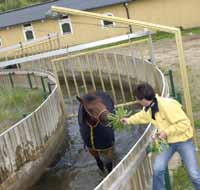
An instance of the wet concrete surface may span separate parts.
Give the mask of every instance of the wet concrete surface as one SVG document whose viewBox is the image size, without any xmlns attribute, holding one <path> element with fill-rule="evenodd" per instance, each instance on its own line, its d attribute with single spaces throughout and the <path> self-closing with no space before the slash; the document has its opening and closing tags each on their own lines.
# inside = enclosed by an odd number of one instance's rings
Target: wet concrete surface
<svg viewBox="0 0 200 190">
<path fill-rule="evenodd" d="M 66 124 L 67 131 L 66 138 L 66 145 L 64 146 L 65 150 L 62 156 L 49 168 L 46 171 L 36 184 L 27 190 L 91 190 L 95 188 L 102 180 L 107 174 L 102 174 L 97 167 L 95 161 L 88 151 L 84 149 L 82 140 L 80 136 L 77 118 L 74 118 L 67 121 Z M 126 154 L 135 143 L 144 131 L 146 126 L 138 126 L 130 129 L 119 132 L 115 132 L 114 165 L 116 165 Z"/>
</svg>

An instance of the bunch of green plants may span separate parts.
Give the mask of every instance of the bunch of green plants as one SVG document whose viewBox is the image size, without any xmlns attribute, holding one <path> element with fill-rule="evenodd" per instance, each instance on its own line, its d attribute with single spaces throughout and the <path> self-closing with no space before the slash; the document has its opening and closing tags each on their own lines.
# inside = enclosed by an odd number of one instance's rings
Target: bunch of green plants
<svg viewBox="0 0 200 190">
<path fill-rule="evenodd" d="M 108 115 L 108 118 L 109 124 L 113 126 L 113 128 L 119 131 L 123 129 L 124 128 L 124 124 L 121 121 L 122 118 L 130 116 L 132 112 L 125 109 L 123 108 L 125 107 L 120 107 L 115 109 L 115 114 L 112 113 Z"/>
<path fill-rule="evenodd" d="M 149 150 L 147 151 L 155 153 L 160 153 L 169 148 L 169 145 L 167 141 L 165 140 L 167 139 L 162 139 L 158 137 L 158 136 L 157 134 L 151 143 L 148 148 Z"/>
</svg>

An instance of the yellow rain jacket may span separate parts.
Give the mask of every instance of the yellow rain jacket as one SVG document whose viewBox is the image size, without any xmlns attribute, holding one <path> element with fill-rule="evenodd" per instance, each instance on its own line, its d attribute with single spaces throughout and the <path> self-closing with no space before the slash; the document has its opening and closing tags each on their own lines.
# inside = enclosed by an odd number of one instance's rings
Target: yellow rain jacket
<svg viewBox="0 0 200 190">
<path fill-rule="evenodd" d="M 180 104 L 175 100 L 170 98 L 164 98 L 157 95 L 156 96 L 158 103 L 159 113 L 158 111 L 155 115 L 155 121 L 151 116 L 151 109 L 150 109 L 146 112 L 144 109 L 128 118 L 128 124 L 133 124 L 133 125 L 137 124 L 141 124 L 152 123 L 158 130 L 158 132 L 163 131 L 167 134 L 167 139 L 168 143 L 172 143 L 181 142 L 185 141 L 193 137 L 193 128 L 188 117 L 186 115 L 182 109 Z"/>
</svg>

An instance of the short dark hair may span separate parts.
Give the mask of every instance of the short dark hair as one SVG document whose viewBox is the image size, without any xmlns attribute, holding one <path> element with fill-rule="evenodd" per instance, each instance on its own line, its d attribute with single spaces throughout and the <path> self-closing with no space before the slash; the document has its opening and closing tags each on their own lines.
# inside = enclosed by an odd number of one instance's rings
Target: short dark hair
<svg viewBox="0 0 200 190">
<path fill-rule="evenodd" d="M 154 96 L 155 98 L 155 93 L 153 88 L 150 84 L 146 83 L 142 83 L 138 85 L 137 85 L 135 90 L 135 94 L 136 98 L 140 100 L 144 99 L 149 100 L 153 100 Z"/>
</svg>

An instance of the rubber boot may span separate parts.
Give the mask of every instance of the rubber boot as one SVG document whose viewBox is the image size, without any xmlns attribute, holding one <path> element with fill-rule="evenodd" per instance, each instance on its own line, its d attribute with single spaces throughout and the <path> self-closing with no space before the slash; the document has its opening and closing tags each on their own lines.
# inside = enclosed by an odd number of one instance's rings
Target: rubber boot
<svg viewBox="0 0 200 190">
<path fill-rule="evenodd" d="M 98 168 L 103 172 L 105 171 L 103 162 L 101 161 L 99 157 L 95 157 Z"/>
<path fill-rule="evenodd" d="M 112 162 L 108 162 L 107 164 L 106 162 L 106 168 L 109 174 L 112 170 L 113 164 Z"/>
</svg>

